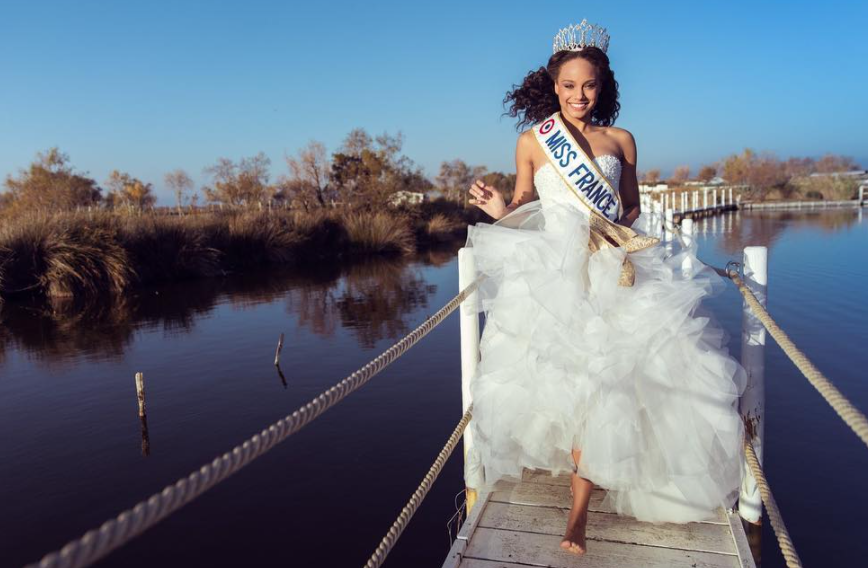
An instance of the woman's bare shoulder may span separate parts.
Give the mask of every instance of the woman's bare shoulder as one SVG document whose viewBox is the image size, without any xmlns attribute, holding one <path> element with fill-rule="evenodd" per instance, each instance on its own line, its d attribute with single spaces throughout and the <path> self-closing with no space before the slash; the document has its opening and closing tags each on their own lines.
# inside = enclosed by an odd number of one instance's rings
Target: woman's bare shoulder
<svg viewBox="0 0 868 568">
<path fill-rule="evenodd" d="M 617 145 L 621 152 L 622 157 L 630 160 L 635 158 L 636 152 L 636 142 L 631 132 L 626 129 L 618 127 L 611 126 L 605 128 L 605 134 L 613 140 Z"/>
<path fill-rule="evenodd" d="M 516 148 L 516 154 L 529 157 L 533 152 L 535 144 L 535 137 L 532 129 L 529 129 L 522 132 L 518 137 Z"/>
<path fill-rule="evenodd" d="M 605 128 L 606 135 L 611 137 L 619 142 L 624 143 L 630 143 L 635 144 L 635 140 L 631 132 L 626 129 L 614 126 L 610 126 Z"/>
<path fill-rule="evenodd" d="M 534 133 L 532 128 L 525 130 L 519 135 L 518 140 L 518 144 L 527 145 L 534 140 Z"/>
</svg>

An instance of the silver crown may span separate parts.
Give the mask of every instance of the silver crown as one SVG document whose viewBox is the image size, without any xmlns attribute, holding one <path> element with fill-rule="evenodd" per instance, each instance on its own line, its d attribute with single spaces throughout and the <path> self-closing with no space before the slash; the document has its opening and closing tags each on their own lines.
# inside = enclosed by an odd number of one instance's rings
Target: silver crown
<svg viewBox="0 0 868 568">
<path fill-rule="evenodd" d="M 553 53 L 566 50 L 573 51 L 580 51 L 586 47 L 596 47 L 600 49 L 605 53 L 608 47 L 610 37 L 605 28 L 588 23 L 584 18 L 579 25 L 572 24 L 566 28 L 560 30 L 554 38 L 553 47 Z"/>
</svg>

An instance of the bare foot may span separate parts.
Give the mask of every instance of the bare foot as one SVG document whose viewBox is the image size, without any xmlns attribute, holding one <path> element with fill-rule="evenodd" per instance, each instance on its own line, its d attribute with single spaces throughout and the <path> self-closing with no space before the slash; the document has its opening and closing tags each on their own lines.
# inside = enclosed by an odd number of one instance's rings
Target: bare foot
<svg viewBox="0 0 868 568">
<path fill-rule="evenodd" d="M 578 555 L 583 555 L 587 551 L 585 534 L 587 521 L 587 511 L 581 512 L 577 511 L 575 506 L 571 510 L 564 538 L 560 545 L 564 549 L 569 552 Z"/>
</svg>

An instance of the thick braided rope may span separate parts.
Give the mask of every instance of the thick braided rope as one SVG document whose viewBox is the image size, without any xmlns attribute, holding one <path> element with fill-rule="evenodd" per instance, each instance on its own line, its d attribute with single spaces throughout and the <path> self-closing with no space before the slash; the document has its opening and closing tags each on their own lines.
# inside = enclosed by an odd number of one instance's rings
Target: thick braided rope
<svg viewBox="0 0 868 568">
<path fill-rule="evenodd" d="M 832 407 L 835 411 L 868 447 L 868 420 L 824 375 L 793 342 L 774 320 L 758 300 L 748 286 L 744 283 L 735 270 L 725 269 L 707 265 L 720 275 L 730 278 L 736 285 L 757 318 L 769 332 L 789 358 Z M 680 228 L 673 223 L 672 231 L 683 241 Z"/>
<path fill-rule="evenodd" d="M 868 420 L 823 374 L 791 340 L 772 318 L 753 293 L 744 283 L 735 270 L 731 270 L 726 274 L 736 285 L 754 314 L 780 346 L 784 352 L 835 411 L 868 447 Z"/>
<path fill-rule="evenodd" d="M 455 448 L 472 416 L 472 404 L 464 414 L 418 488 L 413 494 L 370 558 L 365 565 L 365 568 L 377 568 L 381 566 L 426 496 L 440 473 L 443 467 Z"/>
<path fill-rule="evenodd" d="M 789 568 L 801 568 L 802 565 L 771 491 L 750 440 L 745 436 L 744 443 L 744 448 L 746 459 L 760 492 L 762 500 L 765 505 L 766 509 L 783 555 Z"/>
<path fill-rule="evenodd" d="M 26 568 L 76 568 L 90 565 L 131 540 L 166 517 L 239 470 L 311 422 L 364 384 L 398 358 L 433 329 L 459 306 L 479 285 L 481 277 L 474 281 L 437 312 L 406 336 L 373 360 L 303 406 L 189 475 L 104 523 L 97 529 L 90 530 L 81 537 L 70 542 L 59 551 L 50 553 L 37 563 Z"/>
</svg>

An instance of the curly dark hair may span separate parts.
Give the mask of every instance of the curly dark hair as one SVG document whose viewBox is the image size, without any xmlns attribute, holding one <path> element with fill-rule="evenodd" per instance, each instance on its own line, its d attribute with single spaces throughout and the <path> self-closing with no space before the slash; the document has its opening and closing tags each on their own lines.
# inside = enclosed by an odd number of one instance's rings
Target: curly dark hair
<svg viewBox="0 0 868 568">
<path fill-rule="evenodd" d="M 601 126 L 610 126 L 614 124 L 620 110 L 618 85 L 606 54 L 597 47 L 586 47 L 580 51 L 559 51 L 551 56 L 546 66 L 530 72 L 520 85 L 513 85 L 513 89 L 507 93 L 503 101 L 504 106 L 509 105 L 509 109 L 504 115 L 521 118 L 515 128 L 520 131 L 524 127 L 538 123 L 560 109 L 558 97 L 554 90 L 561 66 L 568 61 L 577 58 L 583 58 L 595 66 L 598 71 L 602 84 L 600 95 L 591 114 L 592 123 Z"/>
</svg>

